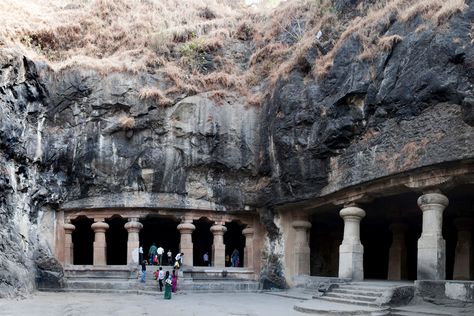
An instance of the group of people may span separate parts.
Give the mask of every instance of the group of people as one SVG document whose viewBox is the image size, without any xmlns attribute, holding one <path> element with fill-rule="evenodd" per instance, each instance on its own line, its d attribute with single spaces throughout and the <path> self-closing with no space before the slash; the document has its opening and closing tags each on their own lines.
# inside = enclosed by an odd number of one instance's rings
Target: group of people
<svg viewBox="0 0 474 316">
<path fill-rule="evenodd" d="M 145 283 L 146 281 L 146 269 L 147 265 L 160 265 L 159 269 L 154 274 L 155 278 L 158 282 L 160 292 L 162 292 L 164 286 L 164 299 L 171 299 L 171 292 L 175 293 L 177 290 L 177 285 L 178 277 L 177 270 L 182 266 L 182 262 L 184 253 L 178 253 L 175 257 L 175 261 L 173 265 L 172 255 L 171 249 L 167 252 L 168 260 L 168 264 L 173 266 L 172 273 L 168 271 L 164 272 L 162 267 L 164 250 L 162 247 L 158 247 L 153 243 L 148 252 L 149 260 L 143 259 L 143 248 L 141 245 L 139 248 L 139 257 L 141 265 L 141 273 L 140 282 Z"/>
<path fill-rule="evenodd" d="M 175 269 L 172 270 L 172 274 L 170 275 L 169 271 L 164 272 L 161 266 L 158 268 L 160 269 L 155 272 L 155 279 L 158 280 L 160 292 L 164 291 L 163 290 L 163 286 L 165 288 L 164 297 L 166 299 L 171 299 L 171 293 L 176 293 L 177 289 L 177 286 L 178 276 Z"/>
<path fill-rule="evenodd" d="M 154 242 L 150 247 L 148 253 L 148 259 L 147 263 L 151 265 L 156 265 L 161 266 L 163 265 L 164 247 L 163 249 L 160 245 L 158 248 Z M 167 261 L 168 265 L 172 265 L 173 263 L 173 259 L 171 250 L 168 250 L 167 254 L 166 252 L 167 257 Z M 139 262 L 142 262 L 144 259 L 144 253 L 143 248 L 141 245 L 139 248 Z"/>
</svg>

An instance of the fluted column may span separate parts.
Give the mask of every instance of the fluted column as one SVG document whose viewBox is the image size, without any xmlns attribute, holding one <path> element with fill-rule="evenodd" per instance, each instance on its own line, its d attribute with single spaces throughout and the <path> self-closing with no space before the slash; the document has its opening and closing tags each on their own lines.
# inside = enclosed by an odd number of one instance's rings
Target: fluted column
<svg viewBox="0 0 474 316">
<path fill-rule="evenodd" d="M 418 205 L 423 213 L 422 234 L 418 241 L 417 280 L 444 280 L 446 273 L 445 269 L 446 261 L 446 245 L 442 235 L 443 213 L 444 209 L 448 206 L 449 202 L 447 197 L 439 193 L 430 193 L 422 195 L 418 199 Z"/>
<path fill-rule="evenodd" d="M 193 266 L 193 250 L 192 233 L 195 229 L 195 225 L 192 224 L 192 219 L 186 217 L 177 227 L 181 235 L 180 242 L 180 251 L 184 254 L 183 261 L 183 265 Z"/>
<path fill-rule="evenodd" d="M 472 236 L 471 232 L 473 221 L 471 218 L 459 218 L 454 221 L 454 223 L 458 231 L 457 246 L 456 244 L 453 275 L 453 279 L 458 280 L 471 280 L 473 275 L 472 267 L 473 263 L 472 264 L 473 257 L 471 241 Z"/>
<path fill-rule="evenodd" d="M 64 259 L 64 265 L 69 265 L 73 264 L 73 250 L 72 233 L 75 229 L 74 225 L 70 223 L 66 223 L 65 225 L 64 223 L 65 240 Z"/>
<path fill-rule="evenodd" d="M 210 228 L 210 229 L 214 236 L 212 248 L 212 260 L 215 267 L 225 267 L 225 247 L 224 243 L 223 236 L 227 229 L 222 223 L 217 223 Z"/>
<path fill-rule="evenodd" d="M 248 227 L 244 229 L 243 228 L 242 233 L 245 237 L 244 259 L 244 267 L 251 268 L 255 267 L 254 266 L 254 251 L 253 242 L 254 230 L 252 227 Z"/>
<path fill-rule="evenodd" d="M 388 280 L 399 280 L 406 279 L 406 254 L 407 252 L 405 240 L 405 234 L 407 227 L 404 223 L 396 222 L 390 225 L 390 230 L 392 233 L 392 243 L 389 252 L 388 275 Z"/>
<path fill-rule="evenodd" d="M 93 223 L 91 226 L 95 234 L 95 237 L 93 245 L 94 249 L 93 258 L 93 265 L 98 266 L 105 265 L 107 264 L 106 251 L 107 248 L 105 234 L 106 231 L 110 226 L 101 219 Z"/>
<path fill-rule="evenodd" d="M 143 226 L 138 220 L 137 218 L 130 218 L 128 222 L 124 226 L 128 233 L 127 250 L 127 265 L 134 265 L 138 264 L 139 256 L 138 252 L 139 246 L 139 233 Z"/>
<path fill-rule="evenodd" d="M 308 231 L 312 226 L 310 222 L 306 220 L 295 220 L 292 224 L 295 231 L 295 237 L 294 250 L 293 257 L 295 261 L 294 263 L 295 269 L 295 275 L 310 275 L 310 248 L 309 244 Z"/>
<path fill-rule="evenodd" d="M 364 248 L 360 240 L 360 222 L 363 217 L 365 217 L 365 211 L 359 207 L 352 206 L 341 209 L 340 214 L 344 221 L 344 235 L 342 243 L 339 248 L 339 278 L 348 278 L 356 281 L 364 280 L 363 259 Z"/>
</svg>

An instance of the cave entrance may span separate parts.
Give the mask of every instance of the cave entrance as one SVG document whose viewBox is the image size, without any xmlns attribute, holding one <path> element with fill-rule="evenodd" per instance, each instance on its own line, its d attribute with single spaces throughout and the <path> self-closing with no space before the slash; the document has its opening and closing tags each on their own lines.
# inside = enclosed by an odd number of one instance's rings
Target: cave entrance
<svg viewBox="0 0 474 316">
<path fill-rule="evenodd" d="M 172 260 L 179 250 L 180 234 L 177 228 L 179 221 L 173 217 L 163 216 L 149 216 L 139 222 L 143 223 L 143 228 L 139 234 L 140 244 L 143 248 L 144 252 L 144 259 L 149 260 L 149 249 L 154 243 L 157 248 L 161 246 L 164 250 L 163 260 L 162 265 L 168 265 L 168 259 L 166 253 L 170 250 L 172 253 Z"/>
<path fill-rule="evenodd" d="M 226 259 L 228 258 L 230 260 L 226 260 L 226 266 L 231 266 L 231 256 L 236 248 L 239 253 L 239 258 L 237 266 L 242 267 L 244 263 L 244 258 L 245 236 L 241 233 L 245 226 L 237 221 L 233 221 L 225 224 L 227 230 L 224 235 L 224 239 Z"/>
<path fill-rule="evenodd" d="M 204 262 L 203 256 L 207 251 L 209 259 L 209 264 L 212 264 L 211 260 L 212 258 L 212 253 L 213 235 L 209 228 L 214 224 L 208 219 L 206 218 L 201 218 L 193 223 L 196 228 L 193 232 L 192 236 L 193 244 L 193 266 L 207 266 Z"/>
<path fill-rule="evenodd" d="M 75 226 L 75 230 L 72 232 L 73 252 L 73 265 L 93 265 L 93 244 L 95 235 L 91 227 L 94 221 L 84 216 L 80 216 L 70 222 Z"/>
<path fill-rule="evenodd" d="M 343 235 L 343 222 L 339 215 L 338 209 L 334 208 L 329 208 L 327 209 L 319 209 L 318 212 L 311 217 L 311 222 L 312 226 L 310 232 L 310 276 L 338 277 L 339 259 L 339 247 L 342 241 Z"/>
<path fill-rule="evenodd" d="M 127 249 L 128 233 L 124 226 L 126 224 L 127 220 L 117 215 L 104 221 L 110 226 L 106 232 L 107 254 L 107 265 L 127 265 Z"/>
<path fill-rule="evenodd" d="M 364 247 L 364 258 L 363 262 L 365 279 L 400 280 L 416 280 L 417 268 L 417 241 L 421 234 L 421 212 L 418 207 L 416 202 L 419 195 L 413 192 L 408 192 L 396 195 L 381 197 L 360 207 L 366 211 L 366 217 L 361 220 L 360 228 L 361 236 L 361 242 Z"/>
</svg>

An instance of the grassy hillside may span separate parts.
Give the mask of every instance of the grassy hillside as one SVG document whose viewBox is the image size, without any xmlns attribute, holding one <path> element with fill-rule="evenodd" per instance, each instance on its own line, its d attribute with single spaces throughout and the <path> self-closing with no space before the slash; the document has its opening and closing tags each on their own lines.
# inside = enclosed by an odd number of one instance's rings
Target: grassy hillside
<svg viewBox="0 0 474 316">
<path fill-rule="evenodd" d="M 356 5 L 349 7 L 341 5 L 345 1 L 321 0 L 303 0 L 287 1 L 274 8 L 275 1 L 264 1 L 256 6 L 248 6 L 244 3 L 230 0 L 189 1 L 169 0 L 46 0 L 42 1 L 24 0 L 5 0 L 0 3 L 0 23 L 5 26 L 0 31 L 0 46 L 19 45 L 31 58 L 44 59 L 57 71 L 73 67 L 89 67 L 103 73 L 114 71 L 147 72 L 163 76 L 171 84 L 158 87 L 143 87 L 141 97 L 154 99 L 163 106 L 173 104 L 177 97 L 209 90 L 219 101 L 229 94 L 244 96 L 249 104 L 260 104 L 269 86 L 280 76 L 284 76 L 296 67 L 306 68 L 308 76 L 323 78 L 332 65 L 335 54 L 347 38 L 356 36 L 362 44 L 360 58 L 370 61 L 379 51 L 387 50 L 404 39 L 399 34 L 386 34 L 387 26 L 395 20 L 408 22 L 416 17 L 424 20 L 423 28 L 438 28 L 452 15 L 460 12 L 466 7 L 465 0 L 359 0 Z"/>
</svg>

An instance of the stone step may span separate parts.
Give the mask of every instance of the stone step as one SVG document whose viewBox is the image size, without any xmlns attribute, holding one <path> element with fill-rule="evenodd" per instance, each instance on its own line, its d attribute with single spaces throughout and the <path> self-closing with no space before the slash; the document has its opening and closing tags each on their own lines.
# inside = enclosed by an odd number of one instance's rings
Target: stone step
<svg viewBox="0 0 474 316">
<path fill-rule="evenodd" d="M 180 290 L 194 292 L 256 292 L 260 291 L 260 284 L 257 282 L 247 281 L 242 282 L 204 282 L 182 283 L 177 285 Z"/>
<path fill-rule="evenodd" d="M 428 316 L 426 315 L 435 316 L 448 316 L 453 315 L 453 312 L 454 311 L 444 311 L 438 308 L 432 308 L 420 306 L 405 306 L 403 307 L 399 307 L 391 308 L 391 311 L 392 315 L 407 316 Z M 456 311 L 454 314 L 457 314 Z"/>
<path fill-rule="evenodd" d="M 329 316 L 327 315 L 342 316 L 362 315 L 367 316 L 387 316 L 391 314 L 388 308 L 373 307 L 365 306 L 356 306 L 332 302 L 325 301 L 317 299 L 312 300 L 300 302 L 294 305 L 294 310 L 304 313 L 316 315 L 321 315 Z"/>
<path fill-rule="evenodd" d="M 122 290 L 126 290 L 133 289 L 135 282 L 133 281 L 122 281 L 100 280 L 68 280 L 66 283 L 66 287 L 69 289 L 107 289 Z"/>
<path fill-rule="evenodd" d="M 361 301 L 374 302 L 377 298 L 378 297 L 364 295 L 366 294 L 365 293 L 361 294 L 360 293 L 356 295 L 357 294 L 352 294 L 340 293 L 328 292 L 330 293 L 326 293 L 323 297 L 332 297 L 337 298 L 354 300 Z"/>
<path fill-rule="evenodd" d="M 389 287 L 377 287 L 369 286 L 351 285 L 338 285 L 337 289 L 350 290 L 354 290 L 362 292 L 382 293 L 390 289 Z"/>
<path fill-rule="evenodd" d="M 159 293 L 159 283 L 153 279 L 142 283 L 137 280 L 131 280 L 87 279 L 75 280 L 67 280 L 66 283 L 65 290 L 70 291 L 74 291 L 105 292 L 109 291 L 112 292 L 131 291 L 135 294 L 137 291 L 144 292 L 150 292 Z M 241 280 L 232 282 L 228 281 L 222 281 L 210 282 L 206 281 L 200 282 L 183 282 L 178 280 L 178 289 L 183 291 L 196 292 L 255 292 L 260 291 L 260 284 L 255 281 L 243 281 Z"/>
<path fill-rule="evenodd" d="M 328 301 L 333 302 L 347 304 L 351 304 L 355 305 L 366 306 L 379 307 L 378 304 L 371 302 L 364 301 L 346 298 L 341 298 L 333 297 L 323 296 L 318 298 L 320 300 Z"/>
<path fill-rule="evenodd" d="M 357 295 L 361 293 L 366 296 L 378 297 L 382 296 L 383 292 L 377 291 L 363 291 L 363 292 L 359 290 L 348 289 L 334 288 L 328 293 L 338 293 L 353 294 Z"/>
</svg>

